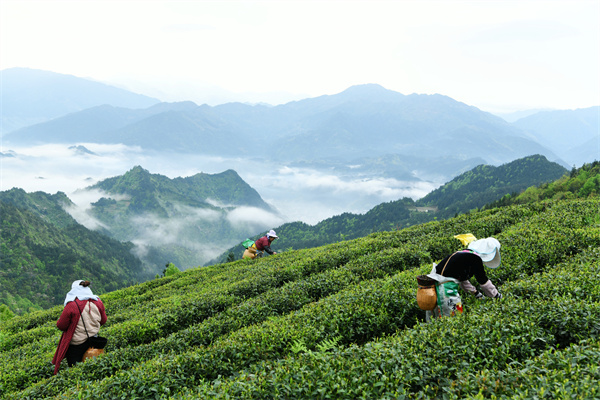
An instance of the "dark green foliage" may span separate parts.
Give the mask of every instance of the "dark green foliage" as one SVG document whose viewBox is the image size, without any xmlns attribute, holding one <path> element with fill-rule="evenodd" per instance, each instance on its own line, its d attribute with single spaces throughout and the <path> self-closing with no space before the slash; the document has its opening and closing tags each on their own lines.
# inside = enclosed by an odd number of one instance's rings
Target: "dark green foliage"
<svg viewBox="0 0 600 400">
<path fill-rule="evenodd" d="M 500 199 L 491 203 L 486 207 L 490 208 L 514 204 L 520 204 L 549 199 L 568 199 L 594 197 L 600 196 L 600 161 L 585 164 L 579 168 L 574 168 L 567 174 L 552 182 L 530 187 L 522 193 L 513 193 L 505 195 Z"/>
<path fill-rule="evenodd" d="M 167 263 L 163 272 L 163 277 L 174 275 L 180 272 L 180 270 L 172 263 Z"/>
<path fill-rule="evenodd" d="M 57 203 L 68 199 L 59 194 L 52 196 L 40 192 L 29 195 L 19 190 L 14 190 L 0 193 L 0 262 L 1 266 L 0 281 L 0 303 L 6 304 L 13 313 L 20 314 L 42 308 L 47 308 L 61 303 L 73 280 L 85 279 L 93 282 L 94 292 L 103 293 L 116 290 L 148 278 L 139 260 L 130 253 L 133 244 L 120 242 L 93 231 L 89 230 L 75 222 Z M 28 208 L 18 208 L 15 204 L 23 205 Z"/>
<path fill-rule="evenodd" d="M 64 208 L 73 205 L 70 199 L 62 192 L 57 192 L 54 196 L 40 191 L 31 193 L 27 193 L 22 189 L 15 188 L 0 193 L 0 201 L 22 209 L 27 209 L 45 221 L 51 223 L 57 227 L 62 228 L 78 224 L 69 214 L 65 212 Z"/>
<path fill-rule="evenodd" d="M 544 183 L 554 181 L 567 173 L 566 169 L 558 164 L 547 160 L 543 155 L 533 155 L 496 167 L 488 165 L 481 165 L 458 176 L 441 187 L 435 190 L 416 202 L 416 206 L 434 206 L 439 208 L 438 218 L 445 218 L 477 208 L 497 200 L 507 194 L 520 192 L 531 186 L 535 186 Z"/>
<path fill-rule="evenodd" d="M 60 334 L 54 326 L 62 307 L 13 318 L 0 324 L 0 397 L 8 399 L 47 398 L 150 398 L 173 399 L 217 398 L 300 398 L 485 398 L 499 393 L 508 398 L 543 390 L 558 399 L 561 393 L 580 394 L 597 392 L 600 324 L 600 273 L 597 262 L 600 245 L 600 223 L 589 223 L 597 214 L 600 201 L 593 199 L 543 202 L 492 209 L 395 231 L 373 233 L 363 238 L 252 260 L 243 260 L 191 270 L 102 295 L 110 319 L 101 332 L 111 340 L 104 356 L 53 375 L 50 361 Z M 424 313 L 416 306 L 416 276 L 430 270 L 431 264 L 461 245 L 452 235 L 470 232 L 481 238 L 492 234 L 502 242 L 502 266 L 488 273 L 505 297 L 501 300 L 465 298 L 465 315 L 424 324 Z M 544 371 L 543 380 L 536 376 L 535 371 Z"/>
<path fill-rule="evenodd" d="M 9 319 L 13 318 L 15 315 L 8 307 L 6 304 L 0 304 L 0 321 L 6 321 Z"/>
</svg>

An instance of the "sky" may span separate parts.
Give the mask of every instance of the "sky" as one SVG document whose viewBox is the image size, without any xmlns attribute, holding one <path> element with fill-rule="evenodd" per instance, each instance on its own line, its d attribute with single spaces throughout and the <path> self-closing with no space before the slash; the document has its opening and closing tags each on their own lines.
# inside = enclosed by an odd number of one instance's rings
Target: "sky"
<svg viewBox="0 0 600 400">
<path fill-rule="evenodd" d="M 499 1 L 411 1 L 285 1 L 176 1 L 137 0 L 67 1 L 0 0 L 0 70 L 13 67 L 34 68 L 98 80 L 166 101 L 191 101 L 213 105 L 230 101 L 277 104 L 304 98 L 338 93 L 353 85 L 375 83 L 404 94 L 443 94 L 486 111 L 501 113 L 532 109 L 572 109 L 600 105 L 600 0 L 580 1 L 503 0 Z"/>
</svg>

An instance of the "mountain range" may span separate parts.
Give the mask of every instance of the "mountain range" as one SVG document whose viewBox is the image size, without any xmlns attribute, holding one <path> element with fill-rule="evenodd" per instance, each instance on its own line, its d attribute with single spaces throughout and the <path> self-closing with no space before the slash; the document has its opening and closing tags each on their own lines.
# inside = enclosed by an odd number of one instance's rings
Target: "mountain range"
<svg viewBox="0 0 600 400">
<path fill-rule="evenodd" d="M 450 158 L 457 161 L 476 158 L 487 163 L 501 163 L 532 154 L 543 154 L 553 161 L 559 158 L 552 151 L 527 137 L 523 132 L 499 118 L 441 95 L 405 95 L 387 90 L 378 85 L 363 85 L 351 88 L 337 95 L 304 100 L 274 107 L 246 105 L 235 103 L 213 107 L 196 105 L 190 102 L 162 104 L 143 110 L 131 110 L 103 105 L 12 132 L 5 136 L 6 143 L 29 144 L 52 143 L 120 143 L 140 146 L 146 149 L 181 152 L 199 152 L 207 155 L 260 157 L 286 163 L 322 160 L 357 164 L 367 158 L 379 157 L 389 154 L 420 157 L 426 164 L 438 157 Z"/>
<path fill-rule="evenodd" d="M 393 155 L 413 158 L 411 163 L 413 176 L 440 157 L 454 162 L 446 178 L 450 179 L 463 171 L 459 165 L 470 159 L 469 169 L 481 163 L 497 165 L 533 154 L 540 154 L 565 166 L 590 160 L 573 160 L 567 151 L 590 140 L 590 133 L 599 122 L 593 120 L 594 110 L 586 111 L 588 124 L 581 133 L 576 123 L 571 125 L 569 147 L 545 138 L 546 127 L 540 122 L 537 130 L 524 123 L 551 112 L 542 112 L 511 124 L 496 116 L 442 95 L 404 95 L 373 84 L 352 87 L 338 94 L 306 99 L 277 106 L 253 105 L 231 103 L 217 106 L 197 105 L 191 102 L 153 104 L 149 107 L 136 109 L 113 101 L 57 117 L 52 120 L 10 131 L 4 138 L 6 145 L 44 143 L 122 143 L 160 151 L 194 152 L 210 155 L 265 158 L 280 163 L 307 163 L 337 167 L 351 163 L 368 169 L 370 159 Z M 582 111 L 575 110 L 564 118 L 578 119 Z M 18 113 L 16 109 L 4 110 L 7 119 Z M 9 80 L 15 71 L 5 70 L 5 81 Z M 3 95 L 7 102 L 13 100 L 11 91 Z M 90 96 L 98 98 L 91 89 L 86 89 Z M 143 100 L 156 103 L 154 99 Z"/>
<path fill-rule="evenodd" d="M 546 143 L 550 149 L 562 149 L 560 153 L 564 160 L 568 161 L 571 166 L 577 166 L 581 164 L 581 160 L 588 162 L 600 159 L 600 106 L 582 109 L 572 110 L 543 111 L 518 120 L 513 124 L 529 134 L 537 141 L 541 143 Z"/>
<path fill-rule="evenodd" d="M 321 171 L 332 171 L 340 176 L 351 178 L 385 177 L 408 181 L 431 181 L 443 183 L 480 164 L 497 165 L 534 154 L 543 155 L 567 168 L 600 158 L 598 142 L 600 129 L 598 107 L 576 110 L 542 111 L 510 123 L 501 118 L 442 95 L 401 94 L 374 84 L 353 86 L 338 94 L 315 97 L 276 106 L 230 103 L 217 106 L 197 105 L 192 102 L 167 103 L 131 93 L 125 102 L 125 91 L 80 78 L 29 69 L 12 69 L 3 71 L 4 103 L 12 106 L 3 110 L 3 119 L 18 120 L 26 111 L 47 116 L 22 103 L 45 105 L 50 109 L 62 103 L 77 104 L 78 110 L 63 108 L 62 115 L 55 111 L 51 120 L 10 130 L 3 136 L 5 156 L 15 156 L 10 150 L 11 146 L 56 143 L 80 144 L 85 143 L 124 144 L 152 151 L 254 159 L 276 166 L 300 166 Z M 31 87 L 45 89 L 53 96 L 40 96 Z"/>
<path fill-rule="evenodd" d="M 0 71 L 1 81 L 2 111 L 0 129 L 0 135 L 27 126 L 43 122 L 75 112 L 81 111 L 95 106 L 106 104 L 135 109 L 148 107 L 161 101 L 156 99 L 91 80 L 54 72 L 25 68 L 11 68 Z"/>
</svg>

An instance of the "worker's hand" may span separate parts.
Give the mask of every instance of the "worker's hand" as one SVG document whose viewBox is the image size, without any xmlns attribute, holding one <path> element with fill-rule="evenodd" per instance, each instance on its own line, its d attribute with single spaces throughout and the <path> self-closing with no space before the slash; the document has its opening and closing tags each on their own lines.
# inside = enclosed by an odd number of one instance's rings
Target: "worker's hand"
<svg viewBox="0 0 600 400">
<path fill-rule="evenodd" d="M 502 299 L 503 297 L 501 293 L 499 291 L 496 296 L 493 298 L 498 299 Z"/>
<path fill-rule="evenodd" d="M 483 299 L 484 296 L 483 295 L 481 292 L 477 291 L 474 295 L 476 299 Z"/>
</svg>

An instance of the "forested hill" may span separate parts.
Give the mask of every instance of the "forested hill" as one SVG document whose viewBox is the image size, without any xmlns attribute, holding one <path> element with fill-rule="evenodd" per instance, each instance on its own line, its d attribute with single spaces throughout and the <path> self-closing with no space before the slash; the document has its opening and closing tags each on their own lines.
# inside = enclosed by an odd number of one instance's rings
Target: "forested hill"
<svg viewBox="0 0 600 400">
<path fill-rule="evenodd" d="M 133 244 L 120 242 L 88 229 L 78 223 L 62 208 L 62 204 L 69 204 L 70 200 L 62 193 L 51 195 L 41 192 L 27 193 L 21 189 L 14 189 L 0 193 L 0 266 L 0 305 L 4 304 L 14 313 L 18 314 L 42 308 L 47 308 L 62 303 L 72 281 L 84 278 L 94 282 L 95 290 L 100 293 L 116 290 L 151 278 L 152 274 L 143 270 L 141 262 L 130 253 Z"/>
<path fill-rule="evenodd" d="M 554 181 L 531 187 L 520 193 L 513 193 L 505 195 L 500 199 L 488 205 L 487 208 L 491 208 L 515 204 L 521 204 L 550 199 L 570 199 L 579 198 L 596 197 L 600 195 L 600 161 L 593 161 L 595 162 L 585 164 L 578 168 L 573 168 L 571 172 Z M 597 217 L 600 219 L 600 209 Z"/>
<path fill-rule="evenodd" d="M 497 167 L 489 165 L 481 165 L 456 177 L 441 187 L 431 192 L 416 202 L 417 207 L 438 207 L 437 218 L 446 218 L 484 205 L 495 201 L 507 194 L 519 193 L 529 187 L 556 180 L 568 172 L 565 168 L 558 164 L 548 161 L 543 155 L 534 155 L 510 162 Z"/>
<path fill-rule="evenodd" d="M 467 213 L 457 217 L 304 250 L 292 251 L 256 260 L 242 260 L 190 270 L 102 295 L 108 320 L 99 333 L 109 339 L 104 355 L 69 368 L 64 361 L 58 374 L 54 376 L 51 361 L 61 334 L 55 325 L 63 306 L 0 322 L 0 398 L 7 400 L 38 399 L 162 399 L 166 400 L 227 399 L 464 399 L 469 398 L 536 399 L 541 395 L 556 399 L 600 399 L 600 293 L 598 196 L 584 199 L 543 201 Z M 479 300 L 462 292 L 464 315 L 427 323 L 416 302 L 417 276 L 430 271 L 432 263 L 463 247 L 453 235 L 472 232 L 478 238 L 493 236 L 501 242 L 502 266 L 486 271 L 504 298 Z"/>
<path fill-rule="evenodd" d="M 556 163 L 550 162 L 542 155 L 532 155 L 497 167 L 486 165 L 482 165 L 462 174 L 417 202 L 407 198 L 380 204 L 364 214 L 346 213 L 326 219 L 314 225 L 298 222 L 284 224 L 276 228 L 279 238 L 271 248 L 281 251 L 315 247 L 321 245 L 365 236 L 373 232 L 395 230 L 437 219 L 443 219 L 481 207 L 508 194 L 522 191 L 529 187 L 556 180 L 568 171 Z M 241 258 L 244 248 L 239 244 L 208 263 L 223 262 L 232 257 Z M 429 206 L 429 212 L 424 212 L 419 207 Z M 260 235 L 251 238 L 257 239 Z"/>
<path fill-rule="evenodd" d="M 122 175 L 106 179 L 87 189 L 99 189 L 102 193 L 101 198 L 92 204 L 89 214 L 102 223 L 105 234 L 122 241 L 131 241 L 138 245 L 138 253 L 145 264 L 163 266 L 167 262 L 171 262 L 181 269 L 185 269 L 203 264 L 236 242 L 250 229 L 255 232 L 266 228 L 264 221 L 244 221 L 237 223 L 229 217 L 240 207 L 247 210 L 258 209 L 277 215 L 276 211 L 262 199 L 255 189 L 250 186 L 232 169 L 216 174 L 199 173 L 185 178 L 178 177 L 172 179 L 164 175 L 152 173 L 138 165 Z M 149 247 L 157 251 L 147 253 Z"/>
<path fill-rule="evenodd" d="M 263 201 L 259 194 L 244 181 L 239 176 L 234 170 L 228 170 L 218 174 L 211 174 L 199 173 L 186 178 L 179 177 L 171 179 L 163 175 L 151 173 L 140 166 L 136 166 L 121 176 L 106 179 L 91 187 L 101 189 L 110 194 L 123 194 L 128 196 L 127 208 L 131 212 L 140 211 L 166 214 L 165 203 L 176 202 L 193 206 L 210 206 L 210 200 L 231 206 L 241 205 L 261 208 L 269 211 L 273 211 L 271 207 Z"/>
</svg>

